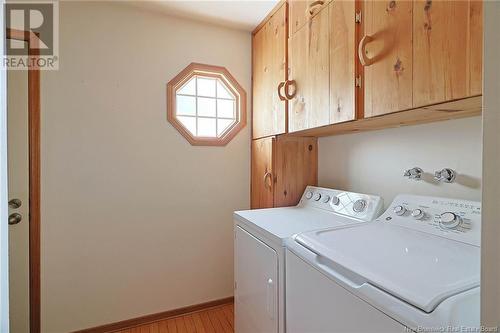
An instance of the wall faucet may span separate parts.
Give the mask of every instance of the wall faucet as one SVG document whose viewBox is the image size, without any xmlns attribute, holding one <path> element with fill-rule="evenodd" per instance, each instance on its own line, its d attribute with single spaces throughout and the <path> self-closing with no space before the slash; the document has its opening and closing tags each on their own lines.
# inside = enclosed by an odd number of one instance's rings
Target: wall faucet
<svg viewBox="0 0 500 333">
<path fill-rule="evenodd" d="M 455 181 L 457 173 L 453 170 L 449 168 L 445 168 L 441 170 L 435 172 L 434 177 L 435 180 L 438 181 L 447 183 L 451 183 Z"/>
<path fill-rule="evenodd" d="M 404 175 L 404 176 L 414 180 L 420 180 L 423 173 L 423 171 L 422 169 L 418 167 L 414 167 L 414 168 L 407 170 L 405 170 Z"/>
</svg>

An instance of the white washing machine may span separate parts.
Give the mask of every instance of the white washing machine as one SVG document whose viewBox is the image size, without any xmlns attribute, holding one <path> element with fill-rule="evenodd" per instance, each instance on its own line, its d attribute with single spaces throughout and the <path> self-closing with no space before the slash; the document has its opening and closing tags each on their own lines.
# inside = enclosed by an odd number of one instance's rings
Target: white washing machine
<svg viewBox="0 0 500 333">
<path fill-rule="evenodd" d="M 235 227 L 235 332 L 240 333 L 285 333 L 285 287 L 284 283 L 285 263 L 285 240 L 295 234 L 301 232 L 323 229 L 343 225 L 357 225 L 361 223 L 371 221 L 381 214 L 383 207 L 382 199 L 376 196 L 308 186 L 305 191 L 298 205 L 291 207 L 239 211 L 234 213 Z"/>
<path fill-rule="evenodd" d="M 389 209 L 374 222 L 354 228 L 341 228 L 303 233 L 287 241 L 286 264 L 286 324 L 288 333 L 357 332 L 409 332 L 408 328 L 418 332 L 479 332 L 480 318 L 480 243 L 481 209 L 479 202 L 408 195 L 397 196 Z"/>
</svg>

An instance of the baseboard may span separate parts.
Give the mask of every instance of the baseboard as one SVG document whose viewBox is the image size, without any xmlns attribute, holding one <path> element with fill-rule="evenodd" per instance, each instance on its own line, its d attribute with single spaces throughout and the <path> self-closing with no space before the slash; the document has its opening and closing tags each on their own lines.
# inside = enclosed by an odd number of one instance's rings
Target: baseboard
<svg viewBox="0 0 500 333">
<path fill-rule="evenodd" d="M 163 320 L 174 317 L 204 310 L 210 308 L 232 303 L 235 300 L 231 297 L 221 299 L 176 309 L 148 315 L 99 326 L 76 331 L 72 333 L 107 333 L 130 328 L 145 324 Z"/>
</svg>

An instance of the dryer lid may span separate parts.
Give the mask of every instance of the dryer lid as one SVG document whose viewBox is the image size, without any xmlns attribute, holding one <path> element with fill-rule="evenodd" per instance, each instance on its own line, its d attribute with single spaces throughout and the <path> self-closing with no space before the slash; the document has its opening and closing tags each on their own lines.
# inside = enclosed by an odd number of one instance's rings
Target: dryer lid
<svg viewBox="0 0 500 333">
<path fill-rule="evenodd" d="M 318 231 L 301 234 L 296 237 L 295 241 L 325 258 L 341 266 L 359 277 L 366 282 L 395 296 L 426 312 L 431 312 L 445 299 L 453 295 L 478 286 L 480 282 L 480 248 L 470 245 L 398 226 L 386 224 L 382 222 L 376 222 L 357 227 Z"/>
</svg>

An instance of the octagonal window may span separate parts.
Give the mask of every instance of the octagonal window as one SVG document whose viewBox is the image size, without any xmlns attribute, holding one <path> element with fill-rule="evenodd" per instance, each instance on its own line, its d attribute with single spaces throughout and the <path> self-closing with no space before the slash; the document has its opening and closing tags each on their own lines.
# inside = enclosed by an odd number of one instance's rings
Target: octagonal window
<svg viewBox="0 0 500 333">
<path fill-rule="evenodd" d="M 228 71 L 222 67 L 212 66 L 193 63 L 168 83 L 167 92 L 168 120 L 192 145 L 226 145 L 246 123 L 246 93 Z"/>
</svg>

